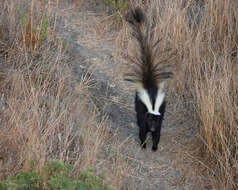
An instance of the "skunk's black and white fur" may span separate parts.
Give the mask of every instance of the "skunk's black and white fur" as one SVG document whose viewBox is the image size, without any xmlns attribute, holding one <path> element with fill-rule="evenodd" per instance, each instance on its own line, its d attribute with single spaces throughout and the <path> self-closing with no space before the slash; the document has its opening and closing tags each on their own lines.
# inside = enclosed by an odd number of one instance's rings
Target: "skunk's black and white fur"
<svg viewBox="0 0 238 190">
<path fill-rule="evenodd" d="M 159 50 L 158 45 L 161 40 L 155 40 L 154 33 L 153 23 L 149 22 L 145 14 L 141 8 L 135 8 L 128 11 L 125 16 L 126 21 L 129 25 L 131 29 L 132 36 L 134 40 L 135 46 L 134 46 L 137 50 L 132 56 L 130 55 L 127 59 L 130 64 L 134 67 L 131 72 L 127 74 L 126 80 L 136 83 L 135 109 L 137 116 L 137 123 L 139 127 L 139 137 L 141 141 L 141 146 L 146 149 L 146 136 L 148 132 L 152 132 L 152 139 L 153 143 L 152 150 L 155 151 L 157 150 L 160 137 L 161 128 L 166 106 L 165 98 L 165 94 L 163 88 L 165 80 L 171 77 L 173 73 L 166 71 L 170 66 L 165 59 L 159 59 Z"/>
</svg>

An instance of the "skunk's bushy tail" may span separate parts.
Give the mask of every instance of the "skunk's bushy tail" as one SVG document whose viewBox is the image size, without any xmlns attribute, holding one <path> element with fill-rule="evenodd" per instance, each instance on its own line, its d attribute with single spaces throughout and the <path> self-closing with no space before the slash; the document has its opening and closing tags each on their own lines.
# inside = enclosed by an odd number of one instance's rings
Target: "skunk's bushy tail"
<svg viewBox="0 0 238 190">
<path fill-rule="evenodd" d="M 131 28 L 131 33 L 134 40 L 133 43 L 133 47 L 137 50 L 128 57 L 129 62 L 133 67 L 130 72 L 126 74 L 126 80 L 137 83 L 142 84 L 145 89 L 152 86 L 157 86 L 164 81 L 172 76 L 172 72 L 169 71 L 171 66 L 169 60 L 171 56 L 170 50 L 168 48 L 165 52 L 163 49 L 163 53 L 168 53 L 167 58 L 161 58 L 161 52 L 159 52 L 159 45 L 160 39 L 155 39 L 154 31 L 155 33 L 155 24 L 153 16 L 149 21 L 146 15 L 142 9 L 138 7 L 129 10 L 125 15 L 124 18 Z"/>
</svg>

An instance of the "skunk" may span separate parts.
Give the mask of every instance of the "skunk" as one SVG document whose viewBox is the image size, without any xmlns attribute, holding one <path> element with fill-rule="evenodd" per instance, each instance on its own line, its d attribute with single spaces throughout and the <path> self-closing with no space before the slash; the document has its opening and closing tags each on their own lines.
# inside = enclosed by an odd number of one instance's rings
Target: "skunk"
<svg viewBox="0 0 238 190">
<path fill-rule="evenodd" d="M 148 132 L 152 132 L 152 140 L 153 142 L 152 151 L 156 151 L 158 148 L 162 123 L 164 116 L 166 105 L 164 89 L 164 82 L 168 79 L 172 77 L 173 73 L 168 71 L 168 68 L 172 68 L 168 60 L 170 60 L 172 53 L 168 59 L 161 59 L 158 46 L 161 39 L 155 40 L 154 27 L 155 29 L 155 19 L 151 18 L 149 22 L 144 12 L 141 8 L 137 7 L 138 8 L 131 9 L 125 14 L 124 19 L 129 25 L 131 29 L 132 38 L 135 43 L 133 47 L 138 50 L 131 56 L 130 54 L 127 58 L 128 62 L 134 67 L 130 73 L 127 73 L 127 77 L 125 80 L 136 83 L 135 108 L 137 118 L 137 122 L 139 129 L 139 136 L 141 143 L 142 148 L 146 148 L 146 136 Z"/>
</svg>

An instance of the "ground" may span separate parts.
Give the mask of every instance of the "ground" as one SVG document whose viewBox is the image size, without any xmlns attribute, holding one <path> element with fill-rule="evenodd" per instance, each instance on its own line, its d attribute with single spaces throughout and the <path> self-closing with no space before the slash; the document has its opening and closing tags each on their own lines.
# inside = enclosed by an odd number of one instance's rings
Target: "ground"
<svg viewBox="0 0 238 190">
<path fill-rule="evenodd" d="M 73 4 L 69 6 L 61 7 L 59 13 L 58 37 L 65 39 L 68 42 L 73 64 L 75 77 L 75 82 L 79 81 L 82 74 L 88 73 L 96 83 L 96 89 L 92 89 L 92 98 L 100 112 L 108 115 L 108 122 L 112 128 L 112 132 L 116 134 L 123 144 L 125 144 L 123 153 L 128 159 L 130 164 L 134 169 L 127 174 L 135 183 L 138 190 L 151 190 L 196 189 L 195 186 L 190 184 L 187 180 L 188 172 L 187 174 L 183 164 L 179 164 L 179 156 L 184 143 L 196 133 L 192 132 L 189 126 L 193 124 L 189 116 L 185 116 L 180 112 L 184 105 L 176 100 L 172 93 L 168 89 L 167 98 L 168 106 L 162 130 L 162 135 L 157 153 L 150 150 L 152 145 L 150 137 L 148 140 L 147 149 L 142 151 L 139 146 L 138 129 L 135 122 L 134 101 L 134 90 L 127 82 L 123 81 L 117 67 L 121 63 L 116 61 L 116 39 L 119 29 L 115 26 L 110 25 L 111 19 L 106 10 L 107 8 L 102 3 L 94 4 L 85 2 L 76 8 Z"/>
</svg>

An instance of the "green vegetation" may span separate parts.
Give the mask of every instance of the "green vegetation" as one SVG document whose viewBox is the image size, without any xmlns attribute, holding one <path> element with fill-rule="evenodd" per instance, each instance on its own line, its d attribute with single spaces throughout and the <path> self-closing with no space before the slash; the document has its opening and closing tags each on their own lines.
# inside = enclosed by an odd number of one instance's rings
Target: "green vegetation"
<svg viewBox="0 0 238 190">
<path fill-rule="evenodd" d="M 104 0 L 105 3 L 112 6 L 114 8 L 120 12 L 123 12 L 127 10 L 129 5 L 129 0 L 116 0 L 118 1 L 114 0 Z"/>
<path fill-rule="evenodd" d="M 47 38 L 49 30 L 49 21 L 47 16 L 45 14 L 42 19 L 41 35 L 41 40 L 45 41 Z"/>
<path fill-rule="evenodd" d="M 40 188 L 42 184 L 42 182 L 41 178 L 38 174 L 34 172 L 30 172 L 26 173 L 24 172 L 20 172 L 16 177 L 12 178 L 11 178 L 0 183 L 0 190 L 38 190 L 43 188 Z"/>
<path fill-rule="evenodd" d="M 103 182 L 103 178 L 95 175 L 95 173 L 91 168 L 87 171 L 81 173 L 78 179 L 74 179 L 72 176 L 74 169 L 73 165 L 63 163 L 63 162 L 52 161 L 44 166 L 42 174 L 34 171 L 26 172 L 20 172 L 19 174 L 0 183 L 0 190 L 113 190 L 113 188 L 106 186 Z"/>
</svg>

